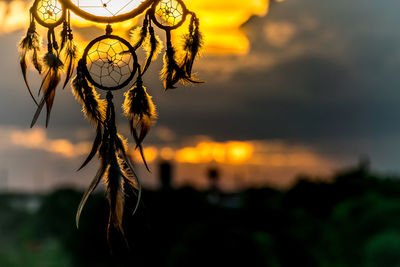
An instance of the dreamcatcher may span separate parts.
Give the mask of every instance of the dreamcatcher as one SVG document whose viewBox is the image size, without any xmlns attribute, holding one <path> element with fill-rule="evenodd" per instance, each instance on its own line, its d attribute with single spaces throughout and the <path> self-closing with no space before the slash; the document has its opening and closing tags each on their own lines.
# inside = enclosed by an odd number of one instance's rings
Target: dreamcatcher
<svg viewBox="0 0 400 267">
<path fill-rule="evenodd" d="M 148 0 L 144 1 L 134 0 L 115 1 L 111 0 L 36 0 L 30 10 L 30 25 L 26 35 L 20 43 L 20 63 L 25 83 L 31 96 L 37 107 L 31 124 L 33 128 L 42 110 L 46 105 L 46 127 L 47 127 L 57 88 L 61 81 L 61 71 L 66 74 L 61 86 L 65 87 L 71 80 L 72 91 L 75 97 L 82 105 L 85 116 L 96 128 L 96 135 L 91 151 L 79 170 L 88 164 L 97 153 L 101 165 L 79 205 L 76 217 L 77 226 L 85 202 L 102 179 L 106 185 L 110 211 L 107 236 L 112 225 L 124 235 L 122 224 L 125 190 L 132 190 L 138 197 L 135 213 L 140 201 L 141 187 L 127 154 L 127 142 L 117 131 L 113 98 L 113 91 L 131 87 L 124 93 L 125 99 L 123 106 L 124 115 L 128 118 L 131 132 L 147 170 L 148 166 L 143 153 L 142 143 L 157 116 L 153 101 L 143 83 L 143 77 L 152 61 L 156 59 L 162 48 L 161 42 L 154 30 L 153 24 L 166 32 L 166 48 L 164 58 L 164 65 L 161 75 L 165 90 L 175 88 L 177 83 L 200 83 L 200 81 L 192 77 L 192 66 L 202 44 L 202 39 L 199 29 L 199 20 L 195 14 L 187 9 L 181 0 Z M 71 11 L 87 20 L 106 24 L 106 34 L 96 38 L 89 43 L 78 61 L 77 47 L 74 42 L 71 25 Z M 143 25 L 131 32 L 132 42 L 112 34 L 112 23 L 131 19 L 144 13 Z M 190 15 L 189 30 L 184 39 L 182 55 L 178 55 L 171 39 L 171 31 L 181 26 Z M 43 78 L 37 94 L 42 97 L 37 101 L 31 89 L 27 79 L 28 58 Z M 41 57 L 41 40 L 36 30 L 36 22 L 47 29 L 47 52 Z M 141 46 L 146 51 L 147 57 L 141 66 L 136 53 Z M 103 99 L 96 89 L 106 90 L 106 98 Z M 62 29 L 59 37 L 55 34 L 55 29 L 62 24 Z M 77 74 L 71 79 L 75 68 Z"/>
</svg>

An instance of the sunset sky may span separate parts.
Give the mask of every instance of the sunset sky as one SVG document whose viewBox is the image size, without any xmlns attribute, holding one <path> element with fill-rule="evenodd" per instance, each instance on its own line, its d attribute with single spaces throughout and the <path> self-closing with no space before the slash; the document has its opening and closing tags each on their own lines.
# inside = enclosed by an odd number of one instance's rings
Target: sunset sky
<svg viewBox="0 0 400 267">
<path fill-rule="evenodd" d="M 159 112 L 159 120 L 144 143 L 153 173 L 147 174 L 142 165 L 138 166 L 143 184 L 156 188 L 157 164 L 162 157 L 176 162 L 174 185 L 193 185 L 199 188 L 207 188 L 206 170 L 211 166 L 220 166 L 222 176 L 221 187 L 227 191 L 245 187 L 258 187 L 268 185 L 283 188 L 290 186 L 298 174 L 309 174 L 313 176 L 327 176 L 336 170 L 357 164 L 360 157 L 369 157 L 375 170 L 392 173 L 400 173 L 400 100 L 398 91 L 400 86 L 400 32 L 396 27 L 400 22 L 398 14 L 400 1 L 390 0 L 384 2 L 360 0 L 346 1 L 289 0 L 269 3 L 265 0 L 243 1 L 225 1 L 187 0 L 187 5 L 198 13 L 206 42 L 202 57 L 195 66 L 196 75 L 207 82 L 203 85 L 183 87 L 165 93 L 158 76 L 163 60 L 155 61 L 145 79 Z M 94 136 L 94 131 L 80 113 L 80 106 L 74 99 L 69 88 L 57 92 L 49 128 L 43 129 L 44 119 L 40 118 L 37 126 L 32 129 L 28 128 L 35 109 L 24 84 L 18 65 L 17 43 L 28 27 L 28 1 L 0 1 L 0 37 L 2 62 L 0 68 L 0 187 L 5 185 L 12 190 L 46 190 L 62 185 L 86 186 L 97 168 L 96 161 L 79 173 L 75 171 L 87 153 Z M 105 31 L 100 27 L 74 19 L 75 37 L 83 45 Z M 135 20 L 113 28 L 123 36 L 139 21 Z M 118 124 L 121 132 L 128 138 L 129 132 L 125 118 L 119 117 Z M 28 74 L 34 85 L 39 86 L 39 79 L 33 71 Z M 122 103 L 122 92 L 117 94 L 115 104 Z M 177 41 L 183 30 L 174 36 Z"/>
</svg>

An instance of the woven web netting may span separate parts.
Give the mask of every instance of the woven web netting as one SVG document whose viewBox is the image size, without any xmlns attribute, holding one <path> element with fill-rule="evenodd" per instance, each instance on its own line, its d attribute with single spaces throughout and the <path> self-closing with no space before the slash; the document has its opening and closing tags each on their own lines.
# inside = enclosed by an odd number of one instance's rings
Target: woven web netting
<svg viewBox="0 0 400 267">
<path fill-rule="evenodd" d="M 38 2 L 37 7 L 37 13 L 39 17 L 43 22 L 51 24 L 56 22 L 59 21 L 62 16 L 62 7 L 60 3 L 56 0 L 42 0 Z"/>
<path fill-rule="evenodd" d="M 182 21 L 183 17 L 183 13 L 184 13 L 182 5 L 177 1 L 175 0 L 161 0 L 157 5 L 155 9 L 155 16 L 158 22 L 164 26 L 168 26 L 172 27 L 178 24 Z"/>
<path fill-rule="evenodd" d="M 119 86 L 129 79 L 134 69 L 135 60 L 128 47 L 120 41 L 112 39 L 105 39 L 95 43 L 89 50 L 86 58 L 88 71 L 93 80 L 99 85 L 106 88 L 110 88 Z"/>
<path fill-rule="evenodd" d="M 72 0 L 72 3 L 76 5 L 79 8 L 93 15 L 106 17 L 110 17 L 120 15 L 131 11 L 137 8 L 144 0 Z"/>
</svg>

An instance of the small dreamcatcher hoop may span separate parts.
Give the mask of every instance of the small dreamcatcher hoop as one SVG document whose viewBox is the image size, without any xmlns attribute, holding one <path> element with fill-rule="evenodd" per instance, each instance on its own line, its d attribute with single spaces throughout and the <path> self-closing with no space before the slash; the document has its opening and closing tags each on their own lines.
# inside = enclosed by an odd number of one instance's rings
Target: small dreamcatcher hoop
<svg viewBox="0 0 400 267">
<path fill-rule="evenodd" d="M 93 4 L 93 1 L 71 0 L 35 0 L 30 10 L 30 23 L 26 35 L 20 42 L 20 64 L 24 80 L 37 109 L 32 119 L 31 128 L 35 124 L 43 108 L 46 107 L 46 127 L 47 127 L 57 88 L 63 72 L 65 77 L 62 87 L 66 87 L 71 80 L 72 91 L 76 99 L 82 106 L 82 111 L 89 121 L 96 125 L 96 136 L 88 156 L 79 169 L 84 168 L 97 154 L 99 159 L 99 168 L 91 184 L 83 196 L 77 210 L 76 219 L 77 226 L 83 208 L 89 196 L 102 180 L 105 184 L 110 210 L 107 237 L 112 226 L 124 236 L 122 224 L 126 190 L 131 190 L 138 198 L 135 212 L 140 202 L 141 194 L 141 185 L 128 156 L 127 142 L 117 130 L 115 106 L 113 102 L 113 91 L 126 88 L 123 112 L 128 121 L 131 134 L 142 157 L 145 167 L 149 170 L 143 150 L 143 141 L 157 117 L 156 108 L 143 80 L 144 75 L 163 48 L 162 42 L 155 32 L 154 25 L 166 32 L 166 47 L 164 57 L 164 65 L 161 75 L 165 90 L 176 88 L 178 82 L 195 84 L 201 82 L 192 77 L 192 67 L 202 45 L 202 36 L 199 29 L 199 20 L 193 11 L 188 10 L 182 0 L 99 0 Z M 85 48 L 82 55 L 78 55 L 78 47 L 74 41 L 71 24 L 71 12 L 87 20 L 107 24 L 106 34 L 92 40 Z M 116 35 L 112 35 L 112 23 L 126 21 L 143 13 L 143 25 L 131 31 L 131 40 L 128 41 Z M 28 60 L 42 76 L 42 83 L 38 91 L 41 98 L 38 102 L 30 87 L 27 77 Z M 189 15 L 190 19 L 188 33 L 183 36 L 183 47 L 174 47 L 171 32 L 184 24 Z M 36 29 L 36 22 L 47 29 L 47 52 L 41 55 L 41 39 Z M 141 46 L 147 54 L 142 66 L 138 59 L 136 52 Z M 107 91 L 105 99 L 95 89 Z M 55 29 L 62 24 L 61 35 L 56 34 Z M 181 53 L 175 53 L 180 48 Z"/>
<path fill-rule="evenodd" d="M 33 5 L 31 10 L 33 15 L 38 23 L 43 26 L 48 28 L 52 28 L 56 27 L 61 24 L 62 24 L 65 19 L 66 15 L 66 10 L 62 1 L 54 0 L 36 0 Z"/>
<path fill-rule="evenodd" d="M 133 79 L 137 70 L 137 57 L 134 49 L 129 42 L 119 36 L 106 34 L 91 41 L 84 51 L 82 58 L 87 79 L 96 87 L 103 90 L 108 90 L 112 91 L 121 89 L 127 86 Z"/>
<path fill-rule="evenodd" d="M 152 21 L 160 28 L 166 30 L 173 30 L 178 28 L 184 23 L 189 12 L 188 11 L 183 1 L 179 0 L 158 0 L 153 4 L 151 14 Z"/>
</svg>

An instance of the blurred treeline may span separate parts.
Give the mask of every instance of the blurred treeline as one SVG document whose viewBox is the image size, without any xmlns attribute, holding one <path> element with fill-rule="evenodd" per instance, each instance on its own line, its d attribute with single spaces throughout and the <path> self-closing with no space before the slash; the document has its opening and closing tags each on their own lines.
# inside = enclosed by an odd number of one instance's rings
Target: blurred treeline
<svg viewBox="0 0 400 267">
<path fill-rule="evenodd" d="M 0 266 L 41 266 L 137 266 L 178 267 L 209 266 L 400 266 L 400 180 L 375 176 L 362 167 L 335 175 L 331 183 L 320 183 L 308 182 L 305 176 L 291 191 L 281 192 L 270 189 L 254 189 L 231 195 L 223 194 L 214 189 L 207 192 L 198 192 L 188 188 L 176 190 L 165 188 L 159 191 L 144 191 L 142 204 L 137 215 L 130 216 L 135 203 L 133 198 L 129 198 L 125 216 L 125 230 L 131 248 L 126 248 L 118 233 L 112 232 L 111 245 L 113 252 L 112 256 L 106 239 L 107 205 L 102 192 L 91 196 L 82 214 L 79 231 L 75 228 L 74 215 L 82 193 L 67 189 L 57 191 L 48 195 L 31 195 L 1 194 L 0 199 Z"/>
</svg>

